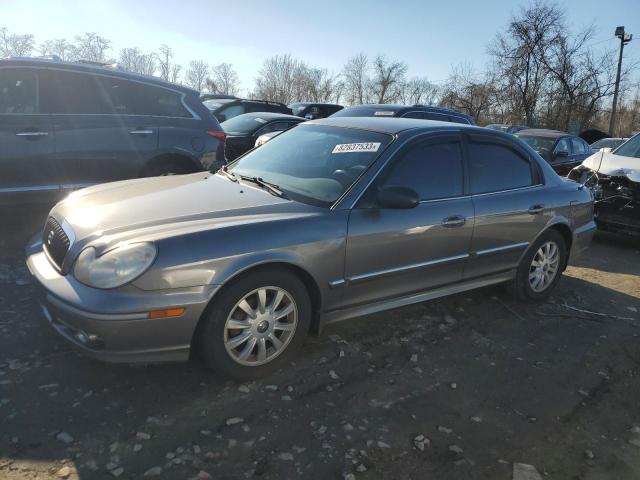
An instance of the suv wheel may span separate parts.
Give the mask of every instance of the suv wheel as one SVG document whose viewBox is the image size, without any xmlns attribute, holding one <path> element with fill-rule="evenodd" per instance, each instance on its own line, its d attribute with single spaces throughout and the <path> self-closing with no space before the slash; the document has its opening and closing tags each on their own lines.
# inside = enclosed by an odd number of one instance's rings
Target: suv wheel
<svg viewBox="0 0 640 480">
<path fill-rule="evenodd" d="M 242 380 L 264 377 L 282 366 L 301 346 L 309 329 L 311 313 L 311 303 L 304 284 L 288 270 L 280 268 L 270 268 L 247 274 L 225 288 L 205 315 L 204 322 L 198 333 L 199 350 L 205 365 L 224 376 Z"/>
<path fill-rule="evenodd" d="M 509 285 L 510 292 L 518 298 L 525 300 L 544 300 L 550 295 L 560 279 L 563 266 L 566 264 L 567 252 L 565 242 L 561 234 L 554 230 L 548 230 L 541 235 L 527 251 L 523 257 L 517 270 L 516 277 Z"/>
</svg>

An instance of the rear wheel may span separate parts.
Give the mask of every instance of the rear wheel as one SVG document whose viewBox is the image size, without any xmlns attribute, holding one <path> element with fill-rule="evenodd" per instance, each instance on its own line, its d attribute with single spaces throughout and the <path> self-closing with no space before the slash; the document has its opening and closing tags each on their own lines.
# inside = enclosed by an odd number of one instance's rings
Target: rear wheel
<svg viewBox="0 0 640 480">
<path fill-rule="evenodd" d="M 547 230 L 529 248 L 522 259 L 517 271 L 516 277 L 509 285 L 510 292 L 518 298 L 525 300 L 544 300 L 550 295 L 560 279 L 562 270 L 566 263 L 567 251 L 564 239 L 560 233 L 554 230 Z"/>
<path fill-rule="evenodd" d="M 204 363 L 210 368 L 224 376 L 242 380 L 264 377 L 277 369 L 290 359 L 301 346 L 309 329 L 311 313 L 311 303 L 304 284 L 292 273 L 282 268 L 270 268 L 249 273 L 226 287 L 208 310 L 198 334 L 199 349 Z"/>
</svg>

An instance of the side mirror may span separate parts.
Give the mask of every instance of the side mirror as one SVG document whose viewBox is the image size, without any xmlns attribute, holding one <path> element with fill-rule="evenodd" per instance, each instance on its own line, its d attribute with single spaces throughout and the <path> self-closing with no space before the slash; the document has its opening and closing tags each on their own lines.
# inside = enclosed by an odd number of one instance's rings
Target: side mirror
<svg viewBox="0 0 640 480">
<path fill-rule="evenodd" d="M 567 157 L 569 156 L 569 152 L 565 150 L 560 150 L 555 153 L 555 157 L 558 158 L 563 157 Z"/>
<path fill-rule="evenodd" d="M 608 153 L 612 151 L 612 148 L 610 147 L 604 147 L 599 150 L 604 153 Z"/>
<path fill-rule="evenodd" d="M 389 186 L 378 189 L 376 198 L 378 206 L 384 209 L 408 209 L 415 208 L 419 203 L 419 197 L 417 192 L 409 188 L 398 186 Z"/>
</svg>

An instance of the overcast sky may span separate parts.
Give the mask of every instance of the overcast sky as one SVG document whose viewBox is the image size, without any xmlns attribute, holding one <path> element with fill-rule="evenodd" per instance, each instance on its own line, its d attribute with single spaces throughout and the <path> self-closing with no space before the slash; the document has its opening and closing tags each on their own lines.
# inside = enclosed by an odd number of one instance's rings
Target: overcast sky
<svg viewBox="0 0 640 480">
<path fill-rule="evenodd" d="M 166 43 L 174 49 L 177 61 L 185 66 L 191 59 L 202 59 L 211 64 L 231 62 L 238 72 L 245 88 L 250 88 L 264 58 L 272 55 L 290 53 L 312 65 L 338 73 L 348 57 L 361 51 L 371 55 L 382 53 L 409 64 L 409 76 L 422 75 L 437 83 L 445 79 L 453 65 L 468 63 L 479 69 L 485 62 L 487 45 L 526 1 L 470 0 L 427 1 L 421 0 L 325 0 L 313 1 L 295 0 L 225 1 L 183 0 L 179 2 L 158 0 L 0 0 L 0 26 L 5 26 L 15 33 L 33 33 L 38 43 L 50 38 L 69 38 L 87 32 L 95 32 L 112 40 L 112 56 L 116 57 L 120 48 L 136 46 L 146 52 L 155 51 L 160 44 Z M 628 32 L 635 33 L 639 37 L 625 49 L 626 58 L 640 60 L 640 0 L 574 0 L 558 2 L 566 8 L 569 25 L 575 30 L 594 23 L 598 33 L 592 42 L 595 48 L 618 48 L 613 32 L 617 25 L 625 25 Z"/>
</svg>

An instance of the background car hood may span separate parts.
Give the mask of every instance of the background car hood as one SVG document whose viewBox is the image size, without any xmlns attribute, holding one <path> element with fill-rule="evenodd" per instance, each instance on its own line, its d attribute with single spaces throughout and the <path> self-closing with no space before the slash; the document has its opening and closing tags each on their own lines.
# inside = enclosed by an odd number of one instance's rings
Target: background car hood
<svg viewBox="0 0 640 480">
<path fill-rule="evenodd" d="M 87 237 L 119 236 L 123 233 L 142 230 L 149 231 L 167 230 L 189 223 L 210 224 L 212 219 L 254 215 L 279 214 L 311 207 L 277 197 L 257 187 L 244 183 L 235 183 L 222 176 L 208 173 L 158 177 L 110 183 L 77 191 L 55 207 L 51 214 L 60 221 L 65 220 L 73 230 L 77 240 Z"/>
<path fill-rule="evenodd" d="M 600 151 L 592 155 L 585 160 L 582 165 L 592 170 L 596 170 L 601 173 L 608 176 L 624 176 L 635 182 L 640 182 L 640 158 L 616 155 L 610 152 L 604 153 Z"/>
</svg>

